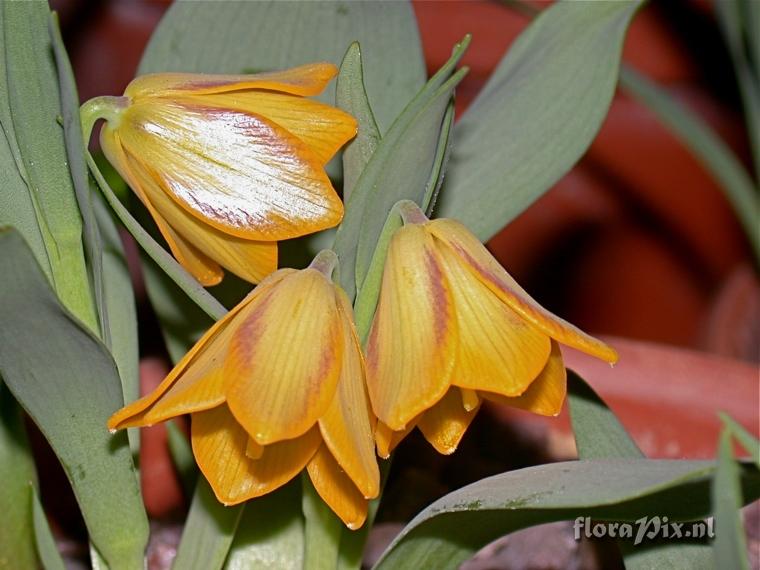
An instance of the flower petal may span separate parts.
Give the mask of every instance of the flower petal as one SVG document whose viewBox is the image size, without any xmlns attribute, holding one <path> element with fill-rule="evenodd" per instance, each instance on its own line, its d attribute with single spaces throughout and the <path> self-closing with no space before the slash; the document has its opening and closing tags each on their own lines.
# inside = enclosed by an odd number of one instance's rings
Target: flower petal
<svg viewBox="0 0 760 570">
<path fill-rule="evenodd" d="M 380 421 L 376 422 L 375 437 L 377 453 L 382 459 L 387 459 L 397 446 L 417 425 L 417 419 L 413 419 L 412 421 L 408 422 L 406 428 L 402 430 L 396 431 L 391 430 L 387 425 Z"/>
<path fill-rule="evenodd" d="M 524 320 L 490 290 L 466 267 L 466 263 L 451 249 L 438 243 L 438 248 L 445 275 L 453 295 L 456 320 L 459 333 L 459 347 L 456 364 L 450 380 L 453 385 L 474 390 L 484 390 L 510 396 L 517 396 L 523 392 L 544 367 L 550 352 L 550 338 Z"/>
<path fill-rule="evenodd" d="M 344 349 L 340 377 L 335 396 L 330 406 L 319 421 L 320 429 L 326 445 L 340 467 L 347 475 L 366 498 L 374 498 L 379 494 L 380 476 L 374 450 L 374 421 L 366 392 L 364 369 L 360 346 L 353 326 L 351 305 L 343 292 L 338 290 L 338 309 L 341 317 Z"/>
<path fill-rule="evenodd" d="M 169 100 L 153 98 L 131 104 L 124 113 L 118 129 L 125 152 L 140 160 L 145 169 L 174 200 L 191 214 L 225 233 L 252 240 L 272 241 L 300 236 L 336 225 L 342 218 L 343 206 L 324 171 L 323 165 L 305 143 L 283 128 L 258 115 L 221 108 L 194 105 L 191 100 Z"/>
<path fill-rule="evenodd" d="M 394 431 L 402 430 L 409 421 L 443 397 L 448 388 L 456 350 L 456 333 L 452 300 L 431 236 L 420 225 L 408 225 L 399 229 L 394 235 L 389 246 L 378 305 L 367 346 L 367 380 L 372 406 L 378 418 Z"/>
<path fill-rule="evenodd" d="M 349 529 L 355 530 L 361 527 L 366 519 L 368 502 L 354 485 L 352 481 L 340 468 L 337 462 L 330 453 L 326 446 L 322 445 L 308 464 L 307 469 L 311 480 L 317 492 L 329 507 L 333 510 Z"/>
<path fill-rule="evenodd" d="M 277 269 L 277 253 L 278 247 L 276 242 L 256 241 L 233 236 L 223 232 L 195 217 L 182 208 L 161 189 L 156 180 L 151 177 L 139 161 L 127 154 L 127 161 L 132 178 L 142 190 L 146 198 L 160 215 L 168 224 L 176 245 L 182 249 L 189 247 L 198 252 L 205 258 L 214 260 L 246 281 L 257 283 Z"/>
<path fill-rule="evenodd" d="M 452 454 L 457 448 L 464 434 L 479 408 L 477 407 L 470 411 L 465 410 L 462 401 L 462 395 L 459 388 L 451 388 L 443 398 L 434 406 L 423 414 L 418 423 L 418 427 L 428 441 L 439 453 L 447 455 Z"/>
<path fill-rule="evenodd" d="M 321 164 L 326 164 L 344 144 L 357 134 L 357 124 L 354 118 L 339 109 L 314 100 L 306 99 L 289 94 L 255 90 L 256 91 L 239 91 L 194 97 L 193 101 L 197 104 L 213 107 L 223 107 L 256 114 L 282 127 L 300 139 L 318 158 Z"/>
<path fill-rule="evenodd" d="M 249 438 L 244 429 L 237 423 L 227 407 L 223 405 L 213 409 L 193 414 L 191 420 L 191 436 L 193 452 L 199 467 L 211 486 L 218 500 L 226 505 L 232 505 L 271 492 L 286 483 L 303 470 L 320 445 L 321 439 L 316 428 L 309 431 L 302 437 L 267 446 L 260 459 L 253 460 L 246 456 L 246 449 Z"/>
<path fill-rule="evenodd" d="M 101 130 L 100 142 L 102 150 L 110 162 L 136 194 L 148 210 L 177 261 L 197 280 L 204 286 L 210 286 L 218 284 L 222 279 L 224 274 L 219 264 L 206 256 L 176 232 L 156 209 L 147 196 L 150 188 L 144 188 L 144 184 L 138 180 L 130 167 L 130 162 L 123 149 L 118 134 L 107 123 Z"/>
<path fill-rule="evenodd" d="M 333 400 L 340 372 L 343 349 L 341 324 L 336 305 L 334 284 L 314 268 L 293 273 L 279 283 L 276 290 L 244 317 L 232 342 L 225 367 L 227 401 L 232 413 L 258 443 L 264 445 L 300 436 L 311 428 L 326 411 Z"/>
<path fill-rule="evenodd" d="M 319 62 L 304 65 L 280 71 L 264 72 L 256 74 L 240 75 L 176 73 L 160 73 L 144 75 L 136 78 L 127 87 L 125 95 L 134 98 L 153 96 L 195 95 L 253 89 L 273 90 L 303 96 L 312 96 L 321 93 L 329 82 L 338 72 L 337 67 L 331 63 Z"/>
<path fill-rule="evenodd" d="M 525 292 L 469 230 L 459 222 L 449 219 L 437 219 L 426 224 L 432 234 L 443 242 L 463 260 L 468 268 L 486 286 L 501 298 L 504 302 L 524 319 L 549 336 L 560 342 L 611 363 L 617 362 L 617 352 L 604 343 L 594 338 L 543 308 Z"/>
<path fill-rule="evenodd" d="M 273 274 L 223 317 L 212 326 L 181 360 L 153 392 L 117 411 L 108 421 L 109 430 L 131 427 L 148 426 L 175 416 L 216 406 L 224 401 L 222 363 L 226 356 L 230 341 L 240 324 L 237 314 L 250 309 L 251 304 L 266 296 L 273 286 L 280 282 L 286 276 L 296 270 L 284 269 Z"/>
<path fill-rule="evenodd" d="M 559 345 L 556 341 L 552 341 L 552 348 L 550 357 L 544 369 L 523 394 L 518 397 L 510 398 L 486 392 L 480 392 L 481 396 L 497 403 L 522 409 L 545 416 L 555 416 L 560 413 L 566 394 L 566 371 Z"/>
</svg>

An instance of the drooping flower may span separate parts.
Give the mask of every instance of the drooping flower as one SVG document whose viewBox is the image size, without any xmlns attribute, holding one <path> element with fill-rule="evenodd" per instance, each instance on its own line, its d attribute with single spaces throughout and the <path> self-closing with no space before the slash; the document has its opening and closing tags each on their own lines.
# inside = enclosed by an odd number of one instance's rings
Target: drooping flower
<svg viewBox="0 0 760 570">
<path fill-rule="evenodd" d="M 191 444 L 199 467 L 222 504 L 234 504 L 266 494 L 283 485 L 306 468 L 318 493 L 350 528 L 360 528 L 366 516 L 367 500 L 378 496 L 379 473 L 374 451 L 373 433 L 375 421 L 366 392 L 363 357 L 353 324 L 352 308 L 344 292 L 329 280 L 336 254 L 324 250 L 306 270 L 281 269 L 267 277 L 254 291 L 217 323 L 199 340 L 154 392 L 116 412 L 107 423 L 110 429 L 149 426 L 183 414 L 191 414 Z"/>
<path fill-rule="evenodd" d="M 255 284 L 277 268 L 277 241 L 297 237 L 337 225 L 343 217 L 343 206 L 323 168 L 338 149 L 356 134 L 356 120 L 338 109 L 305 97 L 319 94 L 338 71 L 332 64 L 317 63 L 277 72 L 248 75 L 213 75 L 166 73 L 141 76 L 130 83 L 122 97 L 100 97 L 83 105 L 83 117 L 106 119 L 100 138 L 104 154 L 148 209 L 177 260 L 203 285 L 217 284 L 223 277 L 222 267 Z"/>
<path fill-rule="evenodd" d="M 405 225 L 394 234 L 389 245 L 378 304 L 367 345 L 367 378 L 371 403 L 378 419 L 376 435 L 378 453 L 384 458 L 416 426 L 440 453 L 453 453 L 484 398 L 545 415 L 558 415 L 566 393 L 566 373 L 558 343 L 576 348 L 613 364 L 617 359 L 616 351 L 541 307 L 513 279 L 478 240 L 461 223 L 448 219 L 428 220 L 419 209 L 408 204 L 401 210 Z"/>
</svg>

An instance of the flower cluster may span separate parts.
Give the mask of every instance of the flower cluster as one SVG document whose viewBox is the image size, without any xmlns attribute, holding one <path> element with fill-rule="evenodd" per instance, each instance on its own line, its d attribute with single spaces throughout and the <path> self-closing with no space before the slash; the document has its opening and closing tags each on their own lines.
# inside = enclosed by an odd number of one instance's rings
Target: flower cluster
<svg viewBox="0 0 760 570">
<path fill-rule="evenodd" d="M 184 414 L 191 414 L 191 442 L 197 462 L 221 503 L 233 504 L 274 491 L 305 469 L 318 493 L 350 529 L 363 525 L 369 500 L 378 496 L 380 483 L 376 453 L 384 458 L 416 426 L 439 453 L 453 453 L 484 399 L 546 415 L 558 415 L 566 394 L 566 375 L 559 344 L 571 346 L 609 362 L 617 361 L 616 351 L 545 310 L 524 291 L 464 226 L 448 219 L 430 220 L 411 202 L 400 208 L 404 224 L 390 240 L 377 307 L 364 351 L 359 343 L 350 301 L 331 278 L 338 259 L 332 251 L 323 250 L 306 270 L 274 269 L 271 253 L 258 255 L 281 239 L 338 223 L 343 209 L 321 167 L 354 132 L 356 123 L 338 110 L 299 97 L 320 91 L 333 72 L 321 65 L 267 75 L 217 78 L 169 74 L 138 79 L 128 89 L 129 102 L 102 134 L 104 149 L 152 213 L 178 259 L 204 284 L 221 278 L 221 266 L 260 284 L 200 339 L 154 392 L 114 413 L 108 424 L 113 429 L 151 425 Z"/>
</svg>

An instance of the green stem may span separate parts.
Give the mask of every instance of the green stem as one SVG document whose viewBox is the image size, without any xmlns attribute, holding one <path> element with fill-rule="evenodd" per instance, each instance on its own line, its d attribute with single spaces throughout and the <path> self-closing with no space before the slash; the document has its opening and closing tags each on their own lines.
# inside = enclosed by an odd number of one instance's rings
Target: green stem
<svg viewBox="0 0 760 570">
<path fill-rule="evenodd" d="M 120 121 L 122 112 L 128 106 L 130 101 L 128 97 L 120 96 L 101 96 L 89 100 L 80 106 L 80 116 L 84 141 L 88 142 L 93 128 L 96 122 L 101 119 L 106 120 L 112 127 L 116 127 Z"/>
<path fill-rule="evenodd" d="M 390 241 L 394 233 L 405 223 L 421 223 L 428 220 L 417 204 L 408 200 L 401 200 L 394 205 L 389 213 L 380 235 L 364 281 L 356 297 L 354 308 L 357 333 L 362 344 L 366 342 L 377 305 L 385 262 Z"/>
<path fill-rule="evenodd" d="M 87 152 L 87 162 L 89 167 L 109 204 L 122 223 L 152 260 L 184 291 L 193 302 L 214 320 L 220 320 L 227 312 L 223 305 L 210 294 L 186 271 L 148 234 L 123 205 L 105 180 L 91 154 Z"/>
</svg>

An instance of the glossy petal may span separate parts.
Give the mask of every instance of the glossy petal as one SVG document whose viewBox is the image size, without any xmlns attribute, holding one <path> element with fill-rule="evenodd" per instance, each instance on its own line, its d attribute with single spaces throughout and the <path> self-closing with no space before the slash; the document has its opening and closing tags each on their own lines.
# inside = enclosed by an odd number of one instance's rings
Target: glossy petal
<svg viewBox="0 0 760 570">
<path fill-rule="evenodd" d="M 236 418 L 259 444 L 268 445 L 281 440 L 298 437 L 310 429 L 327 410 L 333 399 L 339 377 L 343 352 L 342 324 L 337 310 L 333 283 L 314 268 L 293 273 L 279 283 L 275 291 L 245 315 L 231 344 L 225 367 L 227 402 Z"/>
<path fill-rule="evenodd" d="M 375 436 L 377 455 L 384 459 L 389 458 L 391 454 L 402 440 L 417 426 L 417 419 L 414 419 L 407 424 L 405 429 L 397 431 L 393 431 L 381 421 L 376 422 Z"/>
<path fill-rule="evenodd" d="M 344 144 L 355 136 L 357 131 L 357 124 L 355 119 L 339 109 L 320 102 L 283 93 L 256 90 L 254 91 L 238 91 L 227 93 L 200 96 L 192 98 L 195 103 L 211 107 L 223 107 L 256 114 L 261 116 L 285 129 L 300 139 L 317 157 L 322 165 L 326 164 Z"/>
<path fill-rule="evenodd" d="M 225 233 L 248 239 L 268 241 L 295 237 L 337 225 L 343 214 L 343 207 L 316 155 L 295 135 L 258 115 L 214 107 L 197 106 L 190 100 L 149 99 L 142 103 L 135 102 L 123 113 L 119 133 L 126 153 L 139 158 L 148 174 L 179 204 L 191 214 Z"/>
<path fill-rule="evenodd" d="M 223 279 L 223 272 L 219 264 L 209 258 L 178 234 L 159 213 L 147 196 L 147 191 L 131 170 L 129 161 L 122 147 L 118 134 L 107 123 L 101 130 L 100 142 L 102 150 L 110 162 L 136 194 L 148 210 L 177 261 L 197 280 L 204 286 L 210 286 L 218 284 Z"/>
<path fill-rule="evenodd" d="M 169 226 L 175 247 L 181 250 L 181 255 L 174 254 L 183 265 L 188 265 L 188 247 L 199 253 L 205 259 L 218 261 L 226 268 L 245 280 L 256 284 L 277 269 L 277 253 L 278 247 L 276 242 L 256 241 L 229 235 L 205 223 L 182 208 L 159 187 L 156 180 L 151 177 L 141 163 L 131 156 L 126 156 L 132 178 L 143 191 L 146 198 Z M 189 264 L 189 268 L 195 268 L 195 264 Z M 196 271 L 191 271 L 197 279 Z"/>
<path fill-rule="evenodd" d="M 312 96 L 321 93 L 332 78 L 336 75 L 338 70 L 333 64 L 321 62 L 303 65 L 285 70 L 244 75 L 173 73 L 162 73 L 143 75 L 133 80 L 126 89 L 125 95 L 134 98 L 157 96 L 196 95 L 253 89 L 271 90 L 303 96 Z"/>
<path fill-rule="evenodd" d="M 550 340 L 548 336 L 528 323 L 506 305 L 473 274 L 458 255 L 450 248 L 443 246 L 439 244 L 439 251 L 447 280 L 453 296 L 457 327 L 459 332 L 459 345 L 456 364 L 450 380 L 453 385 L 474 390 L 484 390 L 510 396 L 520 395 L 540 372 L 546 363 L 550 352 Z"/>
<path fill-rule="evenodd" d="M 464 409 L 461 391 L 457 388 L 452 388 L 447 393 L 437 404 L 423 414 L 418 423 L 418 427 L 428 441 L 439 453 L 447 455 L 452 454 L 457 448 L 466 430 L 478 411 L 478 406 L 470 411 Z"/>
<path fill-rule="evenodd" d="M 200 469 L 210 484 L 218 500 L 226 505 L 232 505 L 271 492 L 286 483 L 303 470 L 318 448 L 321 440 L 317 429 L 312 429 L 302 437 L 267 446 L 261 458 L 253 460 L 246 456 L 246 449 L 249 436 L 236 421 L 225 405 L 192 415 L 191 436 L 193 452 Z"/>
<path fill-rule="evenodd" d="M 308 473 L 313 484 L 319 495 L 341 519 L 348 528 L 355 530 L 362 526 L 366 518 L 368 503 L 347 475 L 340 468 L 337 462 L 332 456 L 326 446 L 322 445 L 307 466 Z"/>
<path fill-rule="evenodd" d="M 120 429 L 128 427 L 148 426 L 176 416 L 217 406 L 224 401 L 224 380 L 222 364 L 227 355 L 230 342 L 240 324 L 238 316 L 257 302 L 268 295 L 272 288 L 287 275 L 296 270 L 284 269 L 273 274 L 229 312 L 212 326 L 181 360 L 153 392 L 121 409 L 110 418 L 108 424 L 109 429 Z"/>
<path fill-rule="evenodd" d="M 341 468 L 366 498 L 373 498 L 378 495 L 380 478 L 374 451 L 374 422 L 365 388 L 365 378 L 360 346 L 353 325 L 351 305 L 343 292 L 338 290 L 338 305 L 341 317 L 344 348 L 340 377 L 335 396 L 328 410 L 319 420 L 320 429 L 326 445 Z"/>
<path fill-rule="evenodd" d="M 398 230 L 392 239 L 389 247 L 378 306 L 367 345 L 367 375 L 369 392 L 373 408 L 378 418 L 394 431 L 402 430 L 409 421 L 443 397 L 448 388 L 456 350 L 456 332 L 451 296 L 431 237 L 420 225 L 407 225 Z"/>
<path fill-rule="evenodd" d="M 219 264 L 209 258 L 178 234 L 159 213 L 148 198 L 147 193 L 130 168 L 128 160 L 124 152 L 117 134 L 106 124 L 101 131 L 101 147 L 108 159 L 146 207 L 154 220 L 160 232 L 166 241 L 173 255 L 182 266 L 187 271 L 204 286 L 212 286 L 218 284 L 222 280 L 224 273 Z"/>
<path fill-rule="evenodd" d="M 560 413 L 566 394 L 566 371 L 558 343 L 553 340 L 551 355 L 545 367 L 536 379 L 532 382 L 527 390 L 519 397 L 510 398 L 485 392 L 479 393 L 485 398 L 504 405 L 515 407 L 546 416 L 555 416 Z"/>
<path fill-rule="evenodd" d="M 612 363 L 617 362 L 617 353 L 606 344 L 588 335 L 573 325 L 554 315 L 542 307 L 525 292 L 488 251 L 461 223 L 448 219 L 437 219 L 425 225 L 434 236 L 449 247 L 464 261 L 466 266 L 482 283 L 496 294 L 521 317 L 549 336 L 562 343 Z"/>
</svg>

